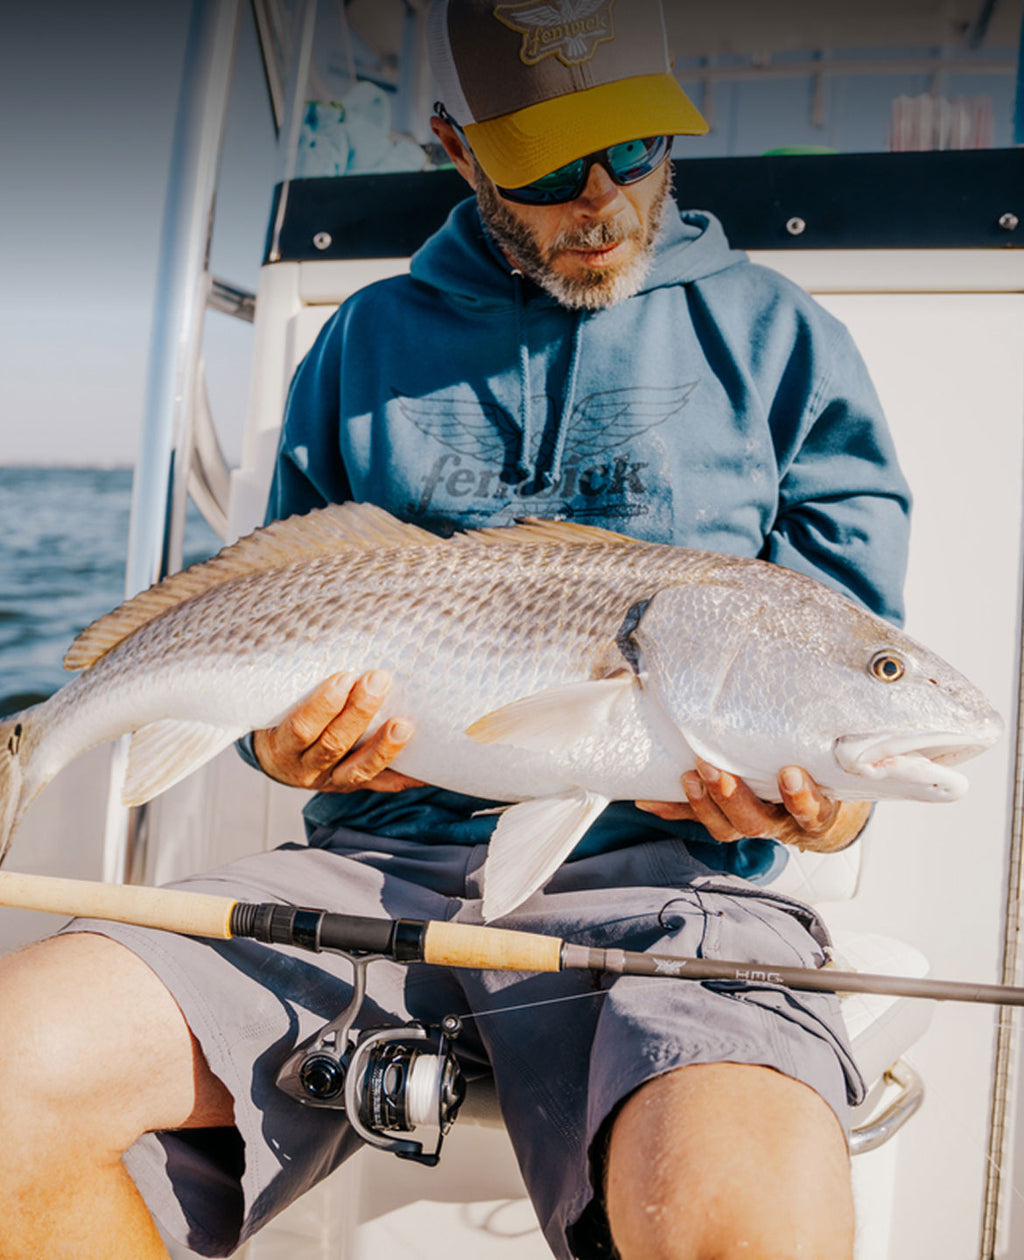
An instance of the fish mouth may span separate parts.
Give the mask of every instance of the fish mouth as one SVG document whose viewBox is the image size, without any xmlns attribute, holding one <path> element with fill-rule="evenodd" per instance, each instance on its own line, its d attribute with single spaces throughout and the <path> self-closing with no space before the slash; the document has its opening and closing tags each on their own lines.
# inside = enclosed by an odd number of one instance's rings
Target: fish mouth
<svg viewBox="0 0 1024 1260">
<path fill-rule="evenodd" d="M 983 752 L 993 744 L 1001 732 L 1001 722 L 990 722 L 968 737 L 948 732 L 921 734 L 850 735 L 839 737 L 833 745 L 834 758 L 844 771 L 867 779 L 880 786 L 884 783 L 897 790 L 892 794 L 925 801 L 953 801 L 964 795 L 969 785 L 967 777 L 952 767 Z"/>
</svg>

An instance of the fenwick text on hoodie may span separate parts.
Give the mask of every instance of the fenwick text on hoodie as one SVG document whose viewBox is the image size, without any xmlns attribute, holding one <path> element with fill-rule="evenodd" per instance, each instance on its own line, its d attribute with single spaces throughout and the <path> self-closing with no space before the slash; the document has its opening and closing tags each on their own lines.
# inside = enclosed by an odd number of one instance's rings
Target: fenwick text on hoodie
<svg viewBox="0 0 1024 1260">
<path fill-rule="evenodd" d="M 791 282 L 729 247 L 718 220 L 704 211 L 669 212 L 642 292 L 601 311 L 571 311 L 513 270 L 492 243 L 470 197 L 411 259 L 410 274 L 373 284 L 346 300 L 323 330 L 293 378 L 267 514 L 269 520 L 348 500 L 365 501 L 441 533 L 529 516 L 553 517 L 606 527 L 643 539 L 761 558 L 810 574 L 899 624 L 910 498 L 868 373 L 845 328 Z M 304 810 L 311 843 L 328 843 L 335 826 L 431 842 L 486 844 L 495 818 L 471 816 L 489 803 L 426 787 L 398 793 L 319 794 Z M 763 838 L 718 845 L 695 823 L 665 823 L 620 801 L 605 811 L 573 852 L 577 857 L 670 833 L 684 838 L 701 862 L 751 878 L 769 879 L 785 861 L 781 847 Z"/>
</svg>

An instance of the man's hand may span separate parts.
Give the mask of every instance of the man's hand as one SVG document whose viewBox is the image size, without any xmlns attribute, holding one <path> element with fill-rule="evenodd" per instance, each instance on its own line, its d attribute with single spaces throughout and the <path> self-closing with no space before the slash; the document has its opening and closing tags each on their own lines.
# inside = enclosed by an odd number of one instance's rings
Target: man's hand
<svg viewBox="0 0 1024 1260">
<path fill-rule="evenodd" d="M 800 767 L 790 766 L 781 770 L 778 779 L 782 804 L 770 804 L 758 798 L 742 780 L 703 761 L 698 761 L 696 770 L 684 773 L 682 782 L 687 798 L 687 803 L 636 801 L 637 807 L 669 820 L 693 820 L 703 824 L 714 839 L 721 842 L 732 842 L 744 837 L 769 837 L 811 852 L 832 852 L 844 848 L 856 838 L 866 823 L 870 810 L 869 802 L 838 802 L 827 799 L 810 775 Z"/>
<path fill-rule="evenodd" d="M 354 674 L 342 673 L 328 679 L 272 729 L 255 731 L 252 746 L 263 771 L 286 785 L 329 792 L 350 792 L 363 789 L 393 793 L 423 783 L 388 767 L 414 734 L 412 724 L 403 718 L 390 718 L 374 735 L 356 748 L 382 703 L 392 681 L 388 672 L 377 670 L 357 679 Z"/>
</svg>

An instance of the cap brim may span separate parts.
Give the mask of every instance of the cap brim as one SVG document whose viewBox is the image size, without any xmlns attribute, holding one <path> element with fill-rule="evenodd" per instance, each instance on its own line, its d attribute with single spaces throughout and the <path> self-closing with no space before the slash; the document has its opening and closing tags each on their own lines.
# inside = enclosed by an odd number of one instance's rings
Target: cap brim
<svg viewBox="0 0 1024 1260">
<path fill-rule="evenodd" d="M 509 188 L 523 186 L 578 158 L 617 143 L 655 135 L 706 134 L 708 125 L 671 74 L 657 74 L 630 78 L 557 97 L 490 120 L 464 125 L 466 137 L 483 170 L 497 186 Z"/>
</svg>

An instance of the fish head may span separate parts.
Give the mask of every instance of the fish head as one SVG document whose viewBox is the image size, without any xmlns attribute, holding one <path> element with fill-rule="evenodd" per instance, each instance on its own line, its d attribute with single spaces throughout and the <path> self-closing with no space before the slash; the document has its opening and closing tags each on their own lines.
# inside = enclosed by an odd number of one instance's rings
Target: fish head
<svg viewBox="0 0 1024 1260">
<path fill-rule="evenodd" d="M 775 566 L 750 561 L 725 568 L 704 582 L 663 590 L 651 601 L 636 631 L 645 683 L 693 753 L 745 779 L 765 799 L 778 799 L 777 774 L 785 765 L 802 765 L 831 797 L 848 800 L 909 799 L 928 801 L 953 801 L 965 792 L 969 783 L 957 766 L 997 742 L 1003 723 L 981 691 L 948 663 L 906 634 L 817 581 Z"/>
<path fill-rule="evenodd" d="M 861 789 L 865 795 L 931 801 L 953 801 L 968 791 L 968 779 L 957 766 L 993 746 L 1003 733 L 1003 721 L 980 690 L 942 658 L 898 631 L 891 631 L 849 662 L 857 686 L 849 686 L 850 700 L 844 732 L 835 736 L 832 746 L 835 763 L 853 790 Z"/>
</svg>

